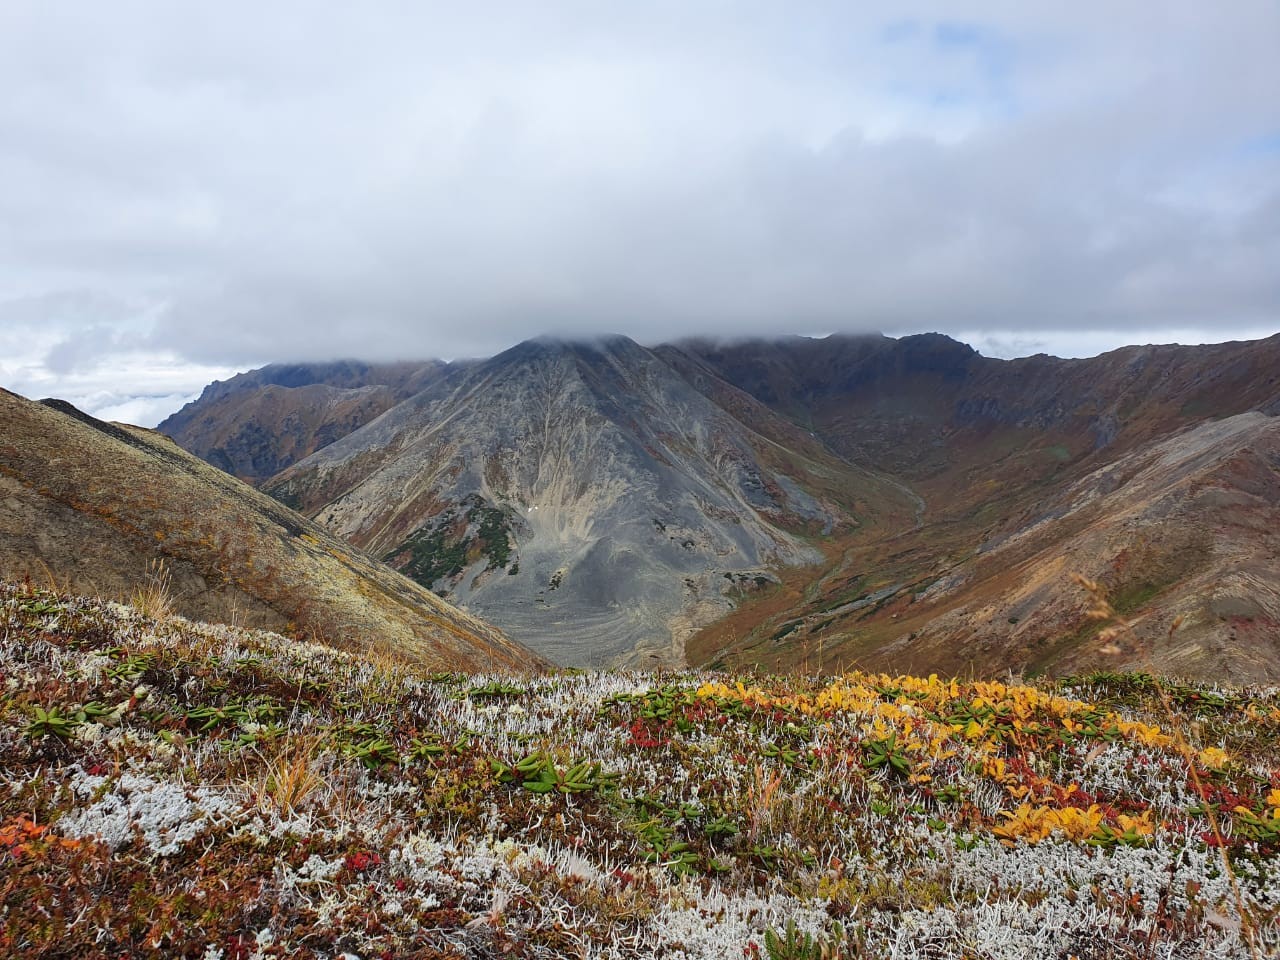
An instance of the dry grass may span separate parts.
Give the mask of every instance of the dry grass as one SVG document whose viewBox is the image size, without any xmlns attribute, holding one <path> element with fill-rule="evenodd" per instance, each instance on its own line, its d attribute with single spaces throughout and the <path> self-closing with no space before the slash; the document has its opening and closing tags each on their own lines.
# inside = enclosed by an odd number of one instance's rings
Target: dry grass
<svg viewBox="0 0 1280 960">
<path fill-rule="evenodd" d="M 169 620 L 176 612 L 172 592 L 172 584 L 171 571 L 161 558 L 156 558 L 149 562 L 143 583 L 133 591 L 128 602 L 141 614 L 159 621 Z"/>
<path fill-rule="evenodd" d="M 266 761 L 261 777 L 254 785 L 261 803 L 273 805 L 283 816 L 290 816 L 303 810 L 322 788 L 326 788 L 326 779 L 316 763 L 322 747 L 314 738 L 292 737 L 287 740 L 281 750 L 272 758 Z"/>
</svg>

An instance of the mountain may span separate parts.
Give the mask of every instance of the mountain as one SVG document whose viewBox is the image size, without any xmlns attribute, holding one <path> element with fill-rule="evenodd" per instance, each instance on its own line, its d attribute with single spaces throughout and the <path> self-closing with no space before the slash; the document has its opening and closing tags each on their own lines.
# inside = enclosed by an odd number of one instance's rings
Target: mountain
<svg viewBox="0 0 1280 960">
<path fill-rule="evenodd" d="M 392 406 L 422 389 L 447 366 L 439 361 L 371 365 L 353 360 L 330 363 L 274 364 L 209 385 L 199 398 L 162 422 L 157 429 L 200 458 L 254 485 L 373 419 Z"/>
<path fill-rule="evenodd" d="M 829 661 L 989 673 L 1009 668 L 1057 672 L 1110 664 L 1095 641 L 1100 625 L 1085 620 L 1086 598 L 1068 575 L 1073 571 L 1099 579 L 1142 626 L 1147 666 L 1192 675 L 1275 679 L 1277 661 L 1253 640 L 1275 631 L 1264 525 L 1236 525 L 1236 507 L 1209 509 L 1190 492 L 1207 485 L 1219 490 L 1224 503 L 1248 503 L 1256 514 L 1280 489 L 1280 477 L 1269 457 L 1280 399 L 1280 339 L 1197 347 L 1131 347 L 1081 361 L 1037 356 L 1008 362 L 986 358 L 945 337 L 841 337 L 718 345 L 696 341 L 669 348 L 807 426 L 850 463 L 877 462 L 921 498 L 920 523 L 873 550 L 853 550 L 804 585 L 788 585 L 765 604 L 750 604 L 691 640 L 690 657 L 793 665 L 820 654 Z M 1244 613 L 1218 617 L 1223 589 L 1238 592 L 1259 577 L 1263 585 Z M 1139 509 L 1127 485 L 1146 462 L 1165 465 L 1144 476 Z M 1199 449 L 1189 478 L 1170 467 L 1180 449 Z M 1220 464 L 1238 464 L 1243 441 L 1259 458 L 1243 476 Z M 1186 615 L 1176 641 L 1153 643 L 1179 612 Z M 1235 564 L 1245 550 L 1263 551 L 1241 577 Z M 1084 514 L 1069 506 L 1085 498 L 1091 505 Z"/>
<path fill-rule="evenodd" d="M 99 421 L 58 400 L 36 403 L 0 389 L 0 578 L 31 580 L 106 596 L 129 597 L 163 566 L 170 578 L 175 610 L 188 617 L 294 631 L 345 648 L 387 650 L 436 669 L 475 669 L 537 666 L 541 660 L 488 625 L 457 610 L 264 495 L 194 457 L 157 432 Z"/>
<path fill-rule="evenodd" d="M 993 359 L 941 334 L 894 338 L 875 335 L 717 342 L 692 340 L 646 349 L 619 338 L 588 345 L 535 341 L 469 367 L 444 370 L 420 392 L 263 485 L 335 531 L 554 656 L 583 663 L 667 661 L 782 667 L 851 664 L 917 669 L 1065 671 L 1110 665 L 1071 572 L 1096 578 L 1138 624 L 1149 666 L 1203 677 L 1280 678 L 1260 640 L 1275 617 L 1265 588 L 1250 611 L 1214 620 L 1221 577 L 1239 586 L 1270 575 L 1264 557 L 1238 580 L 1231 560 L 1253 541 L 1230 509 L 1206 509 L 1189 490 L 1206 483 L 1232 497 L 1267 497 L 1280 481 L 1263 453 L 1245 477 L 1215 463 L 1237 464 L 1239 437 L 1265 450 L 1268 418 L 1280 413 L 1280 338 L 1203 346 L 1132 346 L 1088 359 Z M 1147 477 L 1142 500 L 1179 516 L 1171 527 L 1133 505 L 1116 480 L 1186 444 L 1207 444 L 1188 481 L 1167 468 Z M 1153 638 L 1183 613 L 1177 642 Z M 1211 429 L 1227 421 L 1249 425 L 1242 433 Z M 1091 489 L 1089 511 L 1068 509 Z"/>
<path fill-rule="evenodd" d="M 833 457 L 808 435 L 739 391 L 735 412 L 713 402 L 660 356 L 623 337 L 590 342 L 529 341 L 486 361 L 447 371 L 415 396 L 282 472 L 263 489 L 411 577 L 486 617 L 557 662 L 582 665 L 682 662 L 684 637 L 730 610 L 739 597 L 771 587 L 776 568 L 821 562 L 820 540 L 877 530 L 886 516 L 910 514 L 909 501 L 895 485 Z"/>
<path fill-rule="evenodd" d="M 982 356 L 966 345 L 937 333 L 894 338 L 877 335 L 742 341 L 726 345 L 694 340 L 661 349 L 681 353 L 777 412 L 811 430 L 841 456 L 854 462 L 872 464 L 912 483 L 947 490 L 953 475 L 977 465 L 1033 480 L 1058 464 L 1116 455 L 1119 449 L 1210 418 L 1254 410 L 1280 414 L 1280 334 L 1262 341 L 1194 346 L 1133 346 L 1085 359 L 1062 359 L 1042 355 L 1006 361 Z"/>
</svg>

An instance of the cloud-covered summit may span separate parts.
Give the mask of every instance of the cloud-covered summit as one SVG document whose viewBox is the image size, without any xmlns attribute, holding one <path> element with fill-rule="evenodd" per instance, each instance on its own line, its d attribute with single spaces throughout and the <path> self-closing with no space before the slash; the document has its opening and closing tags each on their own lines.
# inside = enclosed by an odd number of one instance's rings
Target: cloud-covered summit
<svg viewBox="0 0 1280 960">
<path fill-rule="evenodd" d="M 543 331 L 575 336 L 615 329 L 647 341 L 697 334 L 941 329 L 989 343 L 1071 349 L 1063 331 L 1092 344 L 1266 334 L 1280 321 L 1280 9 L 1266 0 L 1242 0 L 1211 12 L 1198 3 L 1083 2 L 1050 10 L 991 0 L 916 4 L 650 3 L 266 5 L 231 1 L 198 8 L 157 3 L 11 4 L 0 18 L 0 244 L 6 268 L 0 275 L 0 377 L 20 391 L 97 384 L 121 397 L 150 392 L 149 371 L 201 365 L 187 391 L 216 372 L 275 359 L 483 355 Z"/>
</svg>

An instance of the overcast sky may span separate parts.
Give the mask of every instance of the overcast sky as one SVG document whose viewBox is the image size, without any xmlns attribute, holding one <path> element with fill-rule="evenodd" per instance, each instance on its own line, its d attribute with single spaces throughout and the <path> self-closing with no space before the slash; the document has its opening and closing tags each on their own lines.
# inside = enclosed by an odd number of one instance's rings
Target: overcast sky
<svg viewBox="0 0 1280 960">
<path fill-rule="evenodd" d="M 1106 0 L 913 3 L 680 0 L 482 3 L 2 2 L 0 12 L 0 384 L 32 397 L 61 395 L 96 413 L 151 425 L 212 379 L 273 360 L 487 355 L 535 334 L 627 333 L 648 344 L 685 335 L 944 331 L 992 355 L 1093 353 L 1128 342 L 1201 342 L 1264 336 L 1280 330 L 1280 5 L 1272 0 Z"/>
</svg>

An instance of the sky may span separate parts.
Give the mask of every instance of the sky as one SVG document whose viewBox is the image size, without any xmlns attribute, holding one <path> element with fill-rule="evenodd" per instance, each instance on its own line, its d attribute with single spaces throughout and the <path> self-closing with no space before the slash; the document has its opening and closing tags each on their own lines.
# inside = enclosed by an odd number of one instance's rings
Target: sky
<svg viewBox="0 0 1280 960">
<path fill-rule="evenodd" d="M 1091 354 L 1126 344 L 1262 338 L 1280 330 L 1280 10 L 1273 0 L 852 2 L 719 0 L 291 3 L 4 0 L 0 23 L 0 385 L 30 397 L 61 396 L 100 416 L 153 425 L 212 381 L 271 361 L 487 356 L 530 336 L 624 333 L 648 344 L 689 336 L 945 331 L 993 356 Z"/>
</svg>

